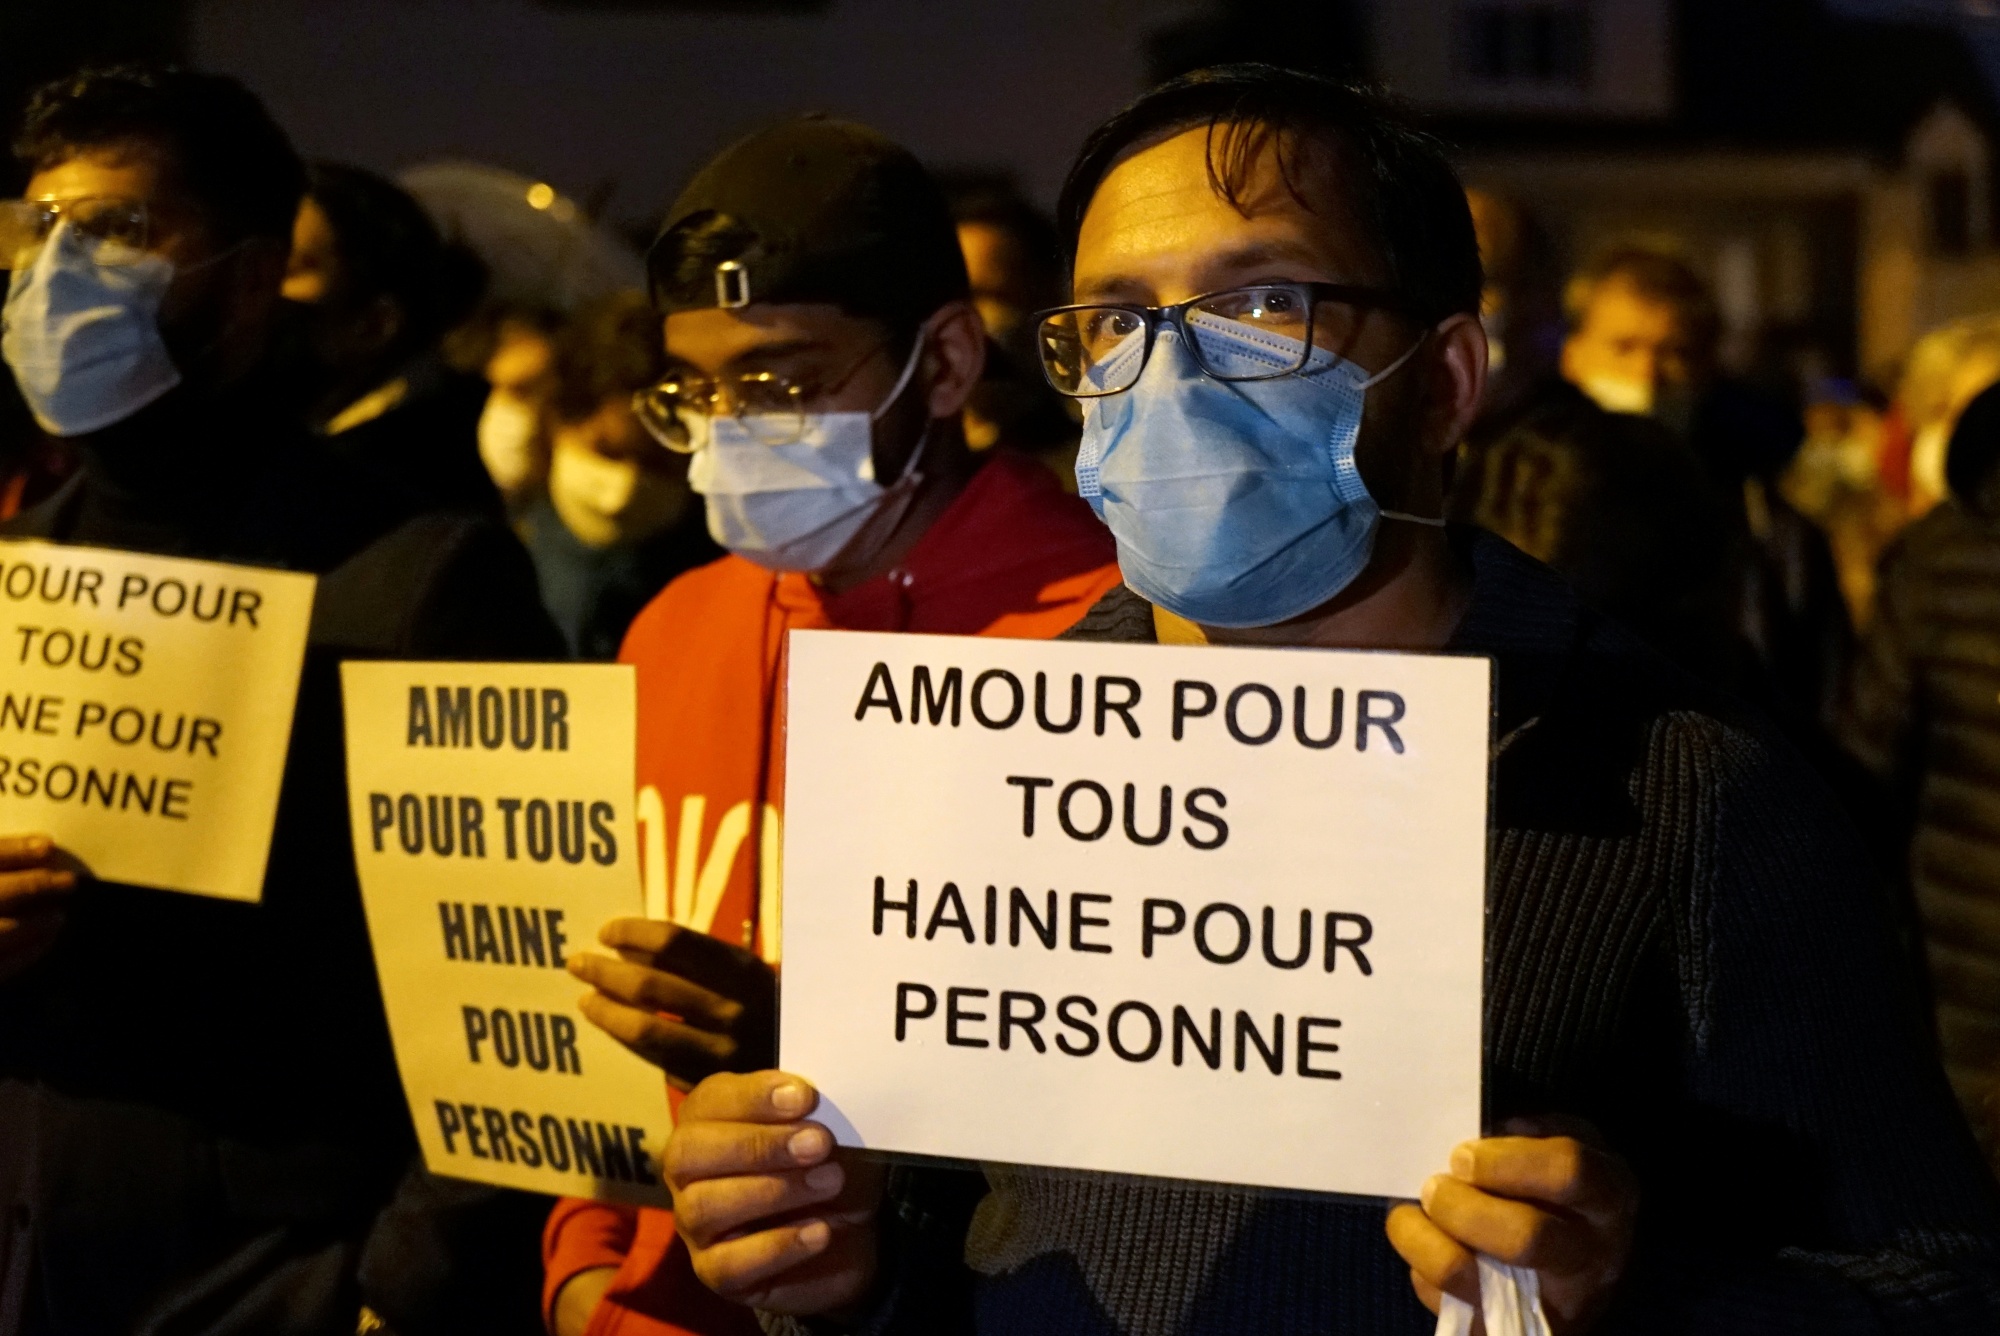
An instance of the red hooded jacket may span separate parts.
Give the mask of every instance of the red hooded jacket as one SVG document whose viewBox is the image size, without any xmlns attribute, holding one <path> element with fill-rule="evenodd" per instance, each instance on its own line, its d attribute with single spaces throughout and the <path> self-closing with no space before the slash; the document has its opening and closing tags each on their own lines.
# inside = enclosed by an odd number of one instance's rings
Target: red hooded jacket
<svg viewBox="0 0 2000 1336">
<path fill-rule="evenodd" d="M 789 630 L 822 628 L 1049 638 L 1068 628 L 1119 580 L 1111 537 L 1080 500 L 1065 495 L 1042 465 L 1011 453 L 995 452 L 895 570 L 837 595 L 825 595 L 803 574 L 777 574 L 733 555 L 677 578 L 641 613 L 628 632 L 620 656 L 638 672 L 638 818 L 646 912 L 755 949 L 775 966 L 783 785 L 783 683 Z M 717 1298 L 695 1278 L 669 1212 L 564 1198 L 546 1226 L 544 1315 L 553 1330 L 553 1302 L 566 1281 L 588 1268 L 615 1267 L 618 1272 L 586 1329 L 586 1336 L 757 1336 L 751 1313 Z"/>
</svg>

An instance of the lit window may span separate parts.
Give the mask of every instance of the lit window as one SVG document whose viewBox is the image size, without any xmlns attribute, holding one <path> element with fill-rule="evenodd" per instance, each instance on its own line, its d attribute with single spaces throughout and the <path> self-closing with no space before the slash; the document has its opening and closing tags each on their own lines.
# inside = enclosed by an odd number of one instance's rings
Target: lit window
<svg viewBox="0 0 2000 1336">
<path fill-rule="evenodd" d="M 1459 16 L 1457 50 L 1460 72 L 1482 82 L 1524 85 L 1583 87 L 1589 84 L 1591 36 L 1588 9 L 1580 3 L 1474 3 L 1463 4 Z"/>
</svg>

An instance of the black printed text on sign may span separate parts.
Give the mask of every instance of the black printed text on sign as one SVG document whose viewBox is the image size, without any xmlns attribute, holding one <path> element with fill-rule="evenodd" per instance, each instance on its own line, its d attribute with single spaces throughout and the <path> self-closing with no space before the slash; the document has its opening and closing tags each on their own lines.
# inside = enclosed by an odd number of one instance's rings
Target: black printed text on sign
<svg viewBox="0 0 2000 1336">
<path fill-rule="evenodd" d="M 0 539 L 0 832 L 46 832 L 104 880 L 245 901 L 260 898 L 282 781 L 316 583 L 311 575 L 99 549 Z"/>
<path fill-rule="evenodd" d="M 1035 643 L 976 638 L 798 632 L 790 640 L 781 1065 L 818 1083 L 842 1141 L 893 1151 L 1347 1193 L 1412 1197 L 1458 1141 L 1478 1135 L 1490 663 L 1483 659 L 1388 654 Z"/>
<path fill-rule="evenodd" d="M 349 662 L 342 666 L 352 834 L 376 959 L 399 1067 L 430 1171 L 530 1191 L 665 1205 L 658 1158 L 671 1126 L 663 1077 L 585 1021 L 575 1005 L 584 988 L 564 968 L 571 954 L 594 950 L 604 922 L 640 912 L 641 886 L 633 834 L 635 711 L 633 671 L 625 666 Z"/>
</svg>

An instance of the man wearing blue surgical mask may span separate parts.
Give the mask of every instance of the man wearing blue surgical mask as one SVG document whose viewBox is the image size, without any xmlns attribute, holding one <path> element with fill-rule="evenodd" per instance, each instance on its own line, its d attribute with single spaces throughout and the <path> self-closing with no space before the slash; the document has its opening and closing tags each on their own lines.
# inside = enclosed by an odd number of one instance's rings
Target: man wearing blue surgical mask
<svg viewBox="0 0 2000 1336">
<path fill-rule="evenodd" d="M 430 1179 L 421 1172 L 380 1005 L 347 834 L 337 666 L 343 658 L 557 658 L 562 644 L 540 608 L 526 554 L 500 521 L 432 513 L 413 519 L 306 433 L 266 357 L 304 171 L 288 140 L 253 96 L 231 79 L 174 70 L 127 67 L 83 71 L 37 92 L 14 148 L 29 177 L 24 199 L 0 202 L 0 259 L 9 280 L 0 349 L 42 429 L 75 443 L 79 470 L 47 500 L 0 525 L 1 536 L 302 570 L 320 578 L 261 902 L 224 902 L 80 878 L 47 838 L 0 827 L 0 1219 L 0 1331 L 352 1332 L 365 1302 L 411 1333 L 439 1308 L 486 1332 L 532 1325 L 535 1201 Z M 480 1257 L 466 1260 L 440 1242 L 478 1236 Z"/>
<path fill-rule="evenodd" d="M 714 1290 L 763 1310 L 767 1331 L 974 1332 L 984 1336 L 1431 1331 L 1445 1295 L 1477 1302 L 1481 1255 L 1533 1275 L 1551 1332 L 1991 1331 L 2000 1312 L 2000 1207 L 1929 1052 L 1852 847 L 1811 776 L 1762 721 L 1698 688 L 1585 607 L 1554 574 L 1493 536 L 1438 525 L 1454 446 L 1477 408 L 1486 370 L 1477 251 L 1462 191 L 1439 148 L 1367 93 L 1261 65 L 1191 74 L 1141 97 L 1087 140 L 1059 211 L 1073 252 L 1076 305 L 1043 314 L 1042 351 L 1052 385 L 1088 404 L 1078 481 L 1116 538 L 1126 581 L 1070 633 L 1076 639 L 1440 651 L 1491 656 L 1496 680 L 1484 1082 L 1487 1136 L 1456 1147 L 1414 1203 L 1391 1204 L 989 1164 L 976 1171 L 908 1165 L 892 1175 L 835 1153 L 807 1073 L 717 1074 L 688 1094 L 665 1158 L 693 1268 Z"/>
</svg>

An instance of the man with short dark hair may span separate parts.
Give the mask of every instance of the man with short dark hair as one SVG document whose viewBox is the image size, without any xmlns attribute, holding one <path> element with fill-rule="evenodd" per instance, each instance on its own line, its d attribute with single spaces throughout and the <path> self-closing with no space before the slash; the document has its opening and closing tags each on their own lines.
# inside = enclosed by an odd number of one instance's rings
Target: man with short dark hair
<svg viewBox="0 0 2000 1336">
<path fill-rule="evenodd" d="M 347 827 L 338 663 L 350 657 L 483 659 L 561 656 L 518 542 L 497 522 L 400 511 L 335 462 L 300 427 L 265 358 L 304 173 L 283 134 L 247 90 L 221 76 L 132 67 L 87 71 L 43 88 L 31 102 L 16 150 L 30 174 L 25 199 L 0 202 L 0 260 L 11 272 L 0 349 L 43 429 L 74 442 L 82 467 L 55 495 L 0 527 L 3 535 L 306 571 L 320 578 L 262 900 L 245 904 L 78 879 L 43 836 L 0 842 L 0 1332 L 351 1333 L 366 1301 L 409 1336 L 439 1330 L 439 1293 L 460 1285 L 451 1320 L 503 1332 L 507 1307 L 532 1322 L 532 1223 L 514 1228 L 512 1273 L 467 1286 L 452 1257 L 411 1246 L 487 1218 L 453 1214 L 467 1199 L 414 1171 L 402 1202 L 390 1206 L 416 1152 L 373 971 Z M 505 1227 L 481 1252 L 504 1253 Z"/>
<path fill-rule="evenodd" d="M 1607 411 L 1651 417 L 1672 430 L 1698 457 L 1731 524 L 1723 536 L 1731 562 L 1735 618 L 1750 672 L 1735 686 L 1786 724 L 1831 779 L 1843 780 L 1824 732 L 1832 726 L 1839 687 L 1852 647 L 1852 629 L 1827 537 L 1784 498 L 1776 479 L 1798 447 L 1804 429 L 1795 410 L 1754 386 L 1721 374 L 1719 359 L 1720 319 L 1707 285 L 1682 259 L 1661 252 L 1630 246 L 1607 251 L 1572 280 L 1565 298 L 1572 327 L 1560 355 L 1565 379 Z M 1543 401 L 1559 402 L 1569 391 L 1557 387 Z"/>
<path fill-rule="evenodd" d="M 667 375 L 637 402 L 665 445 L 690 454 L 690 484 L 704 499 L 710 533 L 730 555 L 678 577 L 634 621 L 619 657 L 637 667 L 639 823 L 651 919 L 613 921 L 601 938 L 618 956 L 573 955 L 571 971 L 595 987 L 584 1014 L 686 1089 L 714 1071 L 752 1071 L 774 1061 L 787 634 L 800 627 L 1046 638 L 1069 628 L 1119 578 L 1104 531 L 1041 465 L 1008 450 L 969 451 L 960 421 L 988 349 L 951 219 L 939 189 L 912 154 L 867 127 L 811 115 L 773 125 L 725 149 L 698 172 L 672 206 L 647 261 L 654 305 L 663 314 Z M 566 1200 L 549 1219 L 545 1315 L 558 1336 L 594 1331 L 723 1336 L 755 1324 L 699 1286 L 669 1213 Z"/>
<path fill-rule="evenodd" d="M 1056 388 L 1090 400 L 1078 482 L 1117 540 L 1125 581 L 1072 634 L 1077 639 L 1441 651 L 1491 656 L 1496 685 L 1487 930 L 1484 1138 L 1457 1146 L 1413 1204 L 1371 1202 L 994 1164 L 979 1174 L 902 1165 L 888 1174 L 835 1153 L 806 1073 L 717 1074 L 689 1094 L 664 1158 L 694 1267 L 714 1289 L 764 1310 L 768 1330 L 1021 1333 L 1426 1332 L 1443 1294 L 1477 1300 L 1476 1253 L 1534 1272 L 1554 1332 L 1991 1332 L 2000 1316 L 2000 1207 L 1936 1067 L 1851 845 L 1810 775 L 1762 723 L 1715 699 L 1580 604 L 1554 574 L 1492 536 L 1441 525 L 1446 461 L 1479 403 L 1486 367 L 1477 254 L 1464 199 L 1440 150 L 1363 93 L 1306 75 L 1251 65 L 1197 73 L 1147 94 L 1089 139 L 1063 196 L 1077 306 L 1044 316 L 1045 365 Z"/>
</svg>

